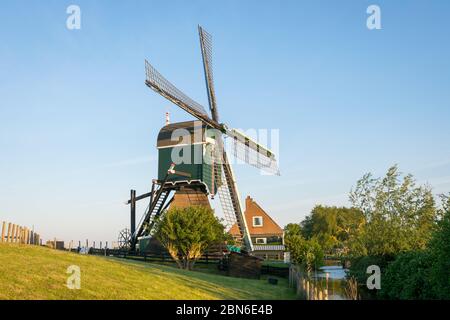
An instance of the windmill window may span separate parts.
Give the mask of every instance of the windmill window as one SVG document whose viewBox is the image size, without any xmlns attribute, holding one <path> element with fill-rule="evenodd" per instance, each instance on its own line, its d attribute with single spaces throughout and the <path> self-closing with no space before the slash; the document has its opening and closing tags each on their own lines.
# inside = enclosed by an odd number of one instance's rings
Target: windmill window
<svg viewBox="0 0 450 320">
<path fill-rule="evenodd" d="M 262 227 L 263 225 L 263 217 L 261 216 L 256 216 L 254 217 L 253 218 L 253 227 Z"/>
</svg>

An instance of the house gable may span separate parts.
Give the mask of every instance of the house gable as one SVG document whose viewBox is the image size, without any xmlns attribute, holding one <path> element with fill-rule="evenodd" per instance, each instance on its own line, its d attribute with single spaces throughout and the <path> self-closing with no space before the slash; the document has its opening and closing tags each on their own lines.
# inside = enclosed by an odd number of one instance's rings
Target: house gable
<svg viewBox="0 0 450 320">
<path fill-rule="evenodd" d="M 279 225 L 249 196 L 247 196 L 245 203 L 246 203 L 245 214 L 248 229 L 251 237 L 274 236 L 282 237 L 283 231 Z M 233 225 L 229 232 L 233 235 L 239 235 L 237 225 Z M 262 222 L 262 225 L 258 225 L 257 221 Z"/>
</svg>

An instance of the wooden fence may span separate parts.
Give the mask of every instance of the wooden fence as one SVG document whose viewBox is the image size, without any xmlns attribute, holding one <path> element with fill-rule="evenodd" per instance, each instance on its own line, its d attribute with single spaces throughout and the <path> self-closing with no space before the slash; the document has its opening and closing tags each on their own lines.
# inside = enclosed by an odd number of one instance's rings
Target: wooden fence
<svg viewBox="0 0 450 320">
<path fill-rule="evenodd" d="M 117 257 L 133 260 L 149 262 L 174 263 L 174 261 L 171 256 L 167 253 L 163 252 L 155 252 L 143 253 L 137 254 L 128 252 L 127 250 L 102 248 L 104 249 L 94 248 L 90 247 L 88 253 L 94 255 L 114 256 Z M 196 264 L 218 264 L 223 257 L 223 255 L 215 254 L 210 254 L 206 253 L 196 261 Z M 71 250 L 73 251 L 77 251 L 77 247 Z"/>
<path fill-rule="evenodd" d="M 0 242 L 14 243 L 38 245 L 42 243 L 41 242 L 40 235 L 36 233 L 32 230 L 26 227 L 20 226 L 12 223 L 8 223 L 3 221 L 1 225 L 1 233 Z"/>
<path fill-rule="evenodd" d="M 328 279 L 326 279 L 326 283 L 324 286 L 322 281 L 318 281 L 303 273 L 298 266 L 291 265 L 289 269 L 289 286 L 296 289 L 297 296 L 301 299 L 308 300 L 328 300 Z"/>
</svg>

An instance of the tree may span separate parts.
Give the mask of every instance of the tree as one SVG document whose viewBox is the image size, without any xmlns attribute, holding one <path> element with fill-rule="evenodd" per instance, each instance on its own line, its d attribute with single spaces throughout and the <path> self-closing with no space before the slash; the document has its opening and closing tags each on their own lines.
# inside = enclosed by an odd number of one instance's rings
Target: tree
<svg viewBox="0 0 450 320">
<path fill-rule="evenodd" d="M 366 222 L 362 231 L 358 237 L 353 238 L 352 248 L 358 248 L 358 252 L 353 251 L 353 255 L 395 255 L 401 252 L 424 249 L 431 238 L 437 219 L 437 212 L 430 186 L 417 186 L 412 175 L 405 175 L 402 180 L 402 175 L 398 170 L 397 166 L 392 166 L 388 171 L 385 177 L 376 179 L 369 173 L 365 175 L 357 182 L 356 187 L 350 192 L 350 200 L 354 207 L 362 211 Z"/>
<path fill-rule="evenodd" d="M 348 240 L 355 235 L 359 233 L 365 221 L 363 214 L 359 209 L 342 207 L 317 205 L 311 212 L 311 214 L 304 219 L 301 224 L 302 230 L 302 235 L 307 239 L 315 238 L 323 248 L 326 251 L 338 250 L 342 252 L 348 251 Z"/>
<path fill-rule="evenodd" d="M 285 243 L 287 240 L 288 242 L 290 238 L 294 236 L 300 236 L 301 234 L 301 228 L 299 224 L 292 223 L 288 223 L 284 228 L 284 235 Z"/>
<path fill-rule="evenodd" d="M 286 242 L 286 246 L 290 252 L 292 261 L 298 264 L 303 266 L 307 272 L 311 271 L 318 268 L 323 265 L 323 261 L 324 255 L 323 251 L 319 243 L 314 239 L 306 240 L 300 235 L 291 235 Z"/>
<path fill-rule="evenodd" d="M 431 280 L 433 284 L 434 292 L 438 299 L 450 299 L 450 194 L 441 196 L 442 204 L 442 219 L 439 221 L 437 230 L 430 243 L 430 251 L 433 261 L 430 273 Z"/>
<path fill-rule="evenodd" d="M 433 299 L 432 286 L 429 280 L 430 266 L 432 262 L 431 256 L 427 250 L 414 252 L 414 251 L 399 254 L 393 262 L 389 263 L 383 275 L 381 291 L 379 293 L 379 297 L 385 299 L 399 299 L 403 300 L 418 299 Z"/>
<path fill-rule="evenodd" d="M 179 268 L 191 270 L 196 260 L 201 257 L 207 247 L 213 244 L 224 240 L 224 228 L 220 221 L 215 217 L 212 209 L 202 206 L 194 206 L 183 208 L 174 208 L 167 210 L 156 223 L 155 232 L 155 236 L 168 251 L 177 264 Z"/>
</svg>

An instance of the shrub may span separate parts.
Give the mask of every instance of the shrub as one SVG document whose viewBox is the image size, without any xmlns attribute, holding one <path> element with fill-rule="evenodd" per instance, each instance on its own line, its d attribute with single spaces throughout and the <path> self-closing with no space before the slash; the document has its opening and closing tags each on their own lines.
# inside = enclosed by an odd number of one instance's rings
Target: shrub
<svg viewBox="0 0 450 320">
<path fill-rule="evenodd" d="M 323 265 L 323 261 L 324 255 L 323 251 L 318 241 L 314 239 L 306 240 L 300 236 L 296 235 L 290 237 L 286 242 L 287 247 L 290 252 L 292 261 L 298 264 L 303 266 L 308 272 L 314 269 L 316 269 Z"/>
<path fill-rule="evenodd" d="M 415 299 L 427 299 L 434 298 L 432 291 L 432 286 L 430 280 L 430 266 L 432 262 L 430 253 L 426 251 L 420 251 L 416 252 L 411 252 L 400 254 L 393 262 L 389 263 L 385 271 L 382 275 L 381 286 L 381 290 L 379 293 L 379 297 L 385 299 L 400 299 L 404 300 Z"/>
<path fill-rule="evenodd" d="M 220 221 L 215 217 L 212 209 L 202 206 L 194 206 L 183 208 L 172 208 L 165 212 L 156 224 L 155 235 L 176 262 L 180 268 L 191 270 L 196 260 L 201 257 L 206 248 L 212 244 L 225 240 L 224 228 Z"/>
</svg>

